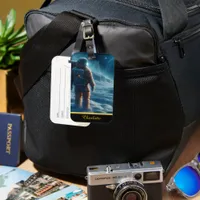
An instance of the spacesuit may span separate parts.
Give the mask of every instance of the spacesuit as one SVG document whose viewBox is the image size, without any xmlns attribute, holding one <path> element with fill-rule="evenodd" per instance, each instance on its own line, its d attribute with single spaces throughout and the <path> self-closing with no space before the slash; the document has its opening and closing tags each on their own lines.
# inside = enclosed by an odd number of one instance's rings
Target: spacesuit
<svg viewBox="0 0 200 200">
<path fill-rule="evenodd" d="M 91 91 L 92 89 L 93 92 L 95 84 L 91 70 L 87 67 L 87 60 L 84 58 L 82 58 L 78 60 L 75 67 L 73 67 L 72 72 L 72 87 L 75 86 L 75 102 L 76 108 L 81 109 L 81 108 L 88 111 L 89 109 L 90 111 L 90 101 Z M 91 89 L 91 90 L 90 90 L 89 86 L 90 84 Z M 80 101 L 83 100 L 82 102 Z"/>
</svg>

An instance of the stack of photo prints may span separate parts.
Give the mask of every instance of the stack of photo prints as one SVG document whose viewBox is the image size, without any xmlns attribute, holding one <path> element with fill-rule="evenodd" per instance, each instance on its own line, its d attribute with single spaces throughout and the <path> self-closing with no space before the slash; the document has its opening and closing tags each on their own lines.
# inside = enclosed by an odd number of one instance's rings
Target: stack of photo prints
<svg viewBox="0 0 200 200">
<path fill-rule="evenodd" d="M 41 172 L 33 173 L 14 167 L 0 166 L 0 194 L 1 200 L 87 200 L 87 196 L 85 192 L 80 188 L 74 185 L 69 185 L 62 182 L 57 179 L 47 175 L 40 173 Z"/>
</svg>

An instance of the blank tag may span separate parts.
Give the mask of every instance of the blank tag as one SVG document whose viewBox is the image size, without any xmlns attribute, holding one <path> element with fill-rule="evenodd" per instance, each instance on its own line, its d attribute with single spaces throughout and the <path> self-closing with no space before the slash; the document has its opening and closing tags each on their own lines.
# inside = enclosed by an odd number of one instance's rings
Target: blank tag
<svg viewBox="0 0 200 200">
<path fill-rule="evenodd" d="M 58 56 L 57 56 L 53 58 L 51 68 L 51 90 L 50 111 L 50 118 L 53 123 L 66 125 L 87 127 L 91 124 L 89 123 L 75 122 L 72 120 L 70 115 L 71 111 L 71 63 L 69 63 L 70 57 Z"/>
</svg>

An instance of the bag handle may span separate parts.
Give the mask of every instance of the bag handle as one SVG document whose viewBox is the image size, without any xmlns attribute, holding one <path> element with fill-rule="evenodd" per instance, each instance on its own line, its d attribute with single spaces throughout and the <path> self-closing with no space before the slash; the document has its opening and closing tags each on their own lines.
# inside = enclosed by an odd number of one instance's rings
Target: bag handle
<svg viewBox="0 0 200 200">
<path fill-rule="evenodd" d="M 180 32 L 187 26 L 188 20 L 188 15 L 186 6 L 184 2 L 184 0 L 158 0 L 159 5 L 161 13 L 163 24 L 163 33 L 164 37 L 166 40 L 170 38 L 174 35 Z M 45 0 L 41 7 L 42 8 L 48 6 L 51 2 L 53 0 Z M 118 0 L 121 2 L 125 2 L 125 0 Z M 131 0 L 133 1 L 135 0 Z"/>
<path fill-rule="evenodd" d="M 50 4 L 52 0 L 45 0 L 41 6 L 40 8 L 42 8 L 46 7 Z"/>
</svg>

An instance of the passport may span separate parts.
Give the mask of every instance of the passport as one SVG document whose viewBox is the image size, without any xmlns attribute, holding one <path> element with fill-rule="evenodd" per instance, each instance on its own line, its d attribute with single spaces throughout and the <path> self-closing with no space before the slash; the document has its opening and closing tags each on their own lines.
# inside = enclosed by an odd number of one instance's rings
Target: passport
<svg viewBox="0 0 200 200">
<path fill-rule="evenodd" d="M 21 115 L 17 114 L 4 113 L 0 113 L 0 165 L 2 165 L 14 167 L 18 166 L 20 159 L 20 148 L 21 130 L 22 124 Z"/>
</svg>

